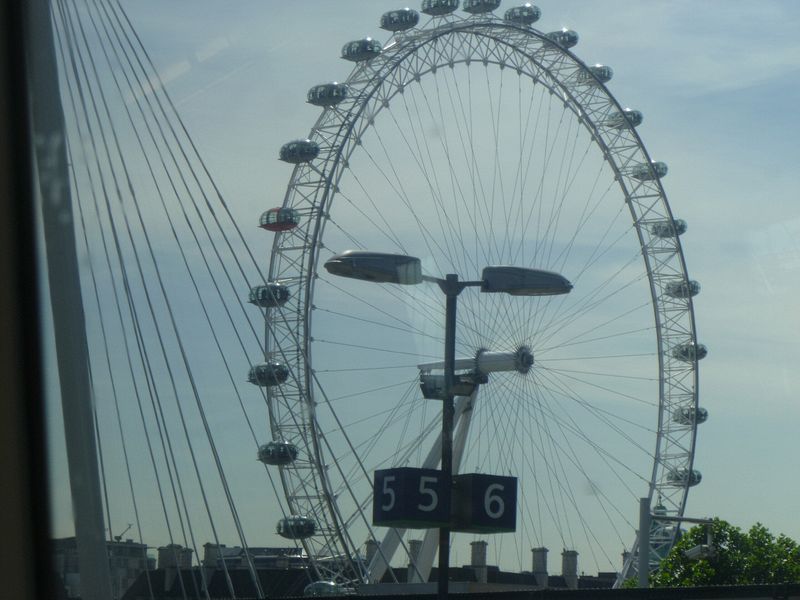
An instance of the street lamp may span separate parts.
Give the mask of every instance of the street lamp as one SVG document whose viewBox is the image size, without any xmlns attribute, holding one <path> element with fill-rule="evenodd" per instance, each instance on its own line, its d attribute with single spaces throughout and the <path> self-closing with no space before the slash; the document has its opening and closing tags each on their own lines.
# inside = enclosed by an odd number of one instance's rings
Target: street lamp
<svg viewBox="0 0 800 600">
<path fill-rule="evenodd" d="M 334 275 L 375 282 L 408 285 L 416 285 L 424 281 L 436 283 L 446 296 L 444 370 L 444 392 L 442 419 L 441 470 L 443 480 L 452 486 L 452 437 L 454 405 L 456 319 L 457 296 L 467 287 L 480 287 L 483 293 L 505 293 L 516 296 L 541 296 L 567 294 L 572 288 L 571 283 L 560 274 L 548 271 L 510 266 L 488 266 L 483 269 L 481 280 L 476 281 L 460 281 L 457 274 L 447 274 L 444 279 L 422 275 L 420 258 L 405 255 L 355 250 L 350 250 L 332 257 L 324 264 L 325 270 Z M 450 539 L 450 527 L 441 527 L 439 537 L 439 560 L 438 597 L 443 600 L 448 596 Z"/>
<path fill-rule="evenodd" d="M 640 498 L 640 508 L 638 545 L 637 581 L 640 588 L 649 588 L 650 555 L 650 534 L 653 521 L 677 523 L 679 527 L 681 523 L 703 524 L 707 529 L 707 537 L 706 544 L 695 546 L 683 552 L 686 558 L 693 561 L 716 557 L 716 550 L 714 545 L 712 529 L 713 519 L 707 518 L 697 518 L 681 516 L 654 515 L 650 509 L 650 498 Z"/>
</svg>

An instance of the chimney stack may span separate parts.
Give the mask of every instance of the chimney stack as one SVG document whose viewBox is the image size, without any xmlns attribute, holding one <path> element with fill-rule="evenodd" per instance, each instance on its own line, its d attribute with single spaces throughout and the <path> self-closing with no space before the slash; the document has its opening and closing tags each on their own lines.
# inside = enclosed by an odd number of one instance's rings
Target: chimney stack
<svg viewBox="0 0 800 600">
<path fill-rule="evenodd" d="M 164 570 L 164 590 L 171 590 L 182 569 L 189 569 L 192 565 L 192 549 L 183 547 L 176 544 L 170 544 L 158 548 L 158 568 Z"/>
<path fill-rule="evenodd" d="M 219 566 L 219 562 L 221 559 L 221 549 L 226 547 L 224 544 L 215 544 L 208 542 L 203 545 L 204 551 L 204 555 L 202 561 L 202 566 L 208 568 L 215 569 Z"/>
<path fill-rule="evenodd" d="M 548 582 L 547 559 L 548 549 L 545 547 L 532 548 L 532 571 L 538 586 L 543 587 L 548 587 Z"/>
<path fill-rule="evenodd" d="M 471 543 L 471 566 L 475 573 L 477 583 L 487 583 L 488 579 L 487 558 L 487 541 L 475 541 Z"/>
<path fill-rule="evenodd" d="M 562 553 L 562 575 L 566 583 L 568 589 L 577 589 L 578 580 L 577 569 L 578 552 L 574 550 L 568 550 L 564 549 Z"/>
<path fill-rule="evenodd" d="M 185 548 L 177 544 L 170 544 L 158 548 L 158 569 L 171 568 L 191 568 L 192 564 L 192 556 L 193 550 L 189 548 Z"/>
</svg>

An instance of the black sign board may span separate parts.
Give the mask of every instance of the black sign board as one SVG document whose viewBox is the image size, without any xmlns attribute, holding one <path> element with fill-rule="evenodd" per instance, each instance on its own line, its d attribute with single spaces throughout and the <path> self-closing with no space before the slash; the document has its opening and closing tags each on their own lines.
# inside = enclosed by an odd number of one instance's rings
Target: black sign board
<svg viewBox="0 0 800 600">
<path fill-rule="evenodd" d="M 375 471 L 373 487 L 373 525 L 380 526 L 427 529 L 432 528 L 445 527 L 449 524 L 450 512 L 450 486 L 445 484 L 439 470 L 402 467 Z"/>
<path fill-rule="evenodd" d="M 463 474 L 454 476 L 454 483 L 452 513 L 452 530 L 461 532 L 484 533 L 494 533 L 513 532 L 516 528 L 517 496 L 517 478 L 484 474 Z"/>
</svg>

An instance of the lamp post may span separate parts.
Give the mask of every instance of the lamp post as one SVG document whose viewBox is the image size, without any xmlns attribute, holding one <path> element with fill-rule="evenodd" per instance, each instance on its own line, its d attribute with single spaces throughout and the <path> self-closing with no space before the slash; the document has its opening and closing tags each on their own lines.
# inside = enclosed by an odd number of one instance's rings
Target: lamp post
<svg viewBox="0 0 800 600">
<path fill-rule="evenodd" d="M 404 255 L 351 250 L 334 256 L 325 263 L 326 270 L 334 275 L 379 283 L 391 283 L 405 285 L 415 285 L 425 281 L 437 284 L 446 297 L 444 367 L 444 394 L 442 415 L 441 468 L 442 478 L 451 488 L 453 479 L 452 466 L 452 437 L 454 410 L 455 350 L 457 297 L 467 287 L 480 287 L 482 292 L 491 293 L 500 292 L 518 296 L 537 296 L 567 294 L 572 288 L 570 282 L 559 274 L 547 271 L 508 266 L 488 266 L 483 269 L 482 278 L 476 281 L 460 281 L 457 274 L 447 274 L 444 279 L 422 275 L 420 258 Z M 450 527 L 439 527 L 438 597 L 442 600 L 447 599 L 449 583 Z"/>
<path fill-rule="evenodd" d="M 716 556 L 714 547 L 711 526 L 714 520 L 710 518 L 698 518 L 679 516 L 655 515 L 650 512 L 650 498 L 640 498 L 640 504 L 638 553 L 637 572 L 637 583 L 640 588 L 649 588 L 650 554 L 650 534 L 653 521 L 668 522 L 679 524 L 683 523 L 702 524 L 707 526 L 707 542 L 683 552 L 689 560 L 697 560 Z"/>
</svg>

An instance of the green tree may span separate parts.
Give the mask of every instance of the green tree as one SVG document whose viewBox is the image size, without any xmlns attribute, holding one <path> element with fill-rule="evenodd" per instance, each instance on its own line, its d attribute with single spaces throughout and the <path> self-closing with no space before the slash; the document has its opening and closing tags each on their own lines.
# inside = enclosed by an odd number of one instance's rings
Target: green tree
<svg viewBox="0 0 800 600">
<path fill-rule="evenodd" d="M 688 559 L 684 553 L 695 546 L 707 543 L 707 526 L 696 526 L 686 533 L 662 562 L 658 573 L 651 577 L 651 587 L 671 587 L 744 584 L 770 584 L 792 582 L 800 582 L 800 545 L 784 535 L 774 536 L 759 522 L 747 532 L 716 518 L 711 525 L 714 556 L 697 560 Z"/>
</svg>

